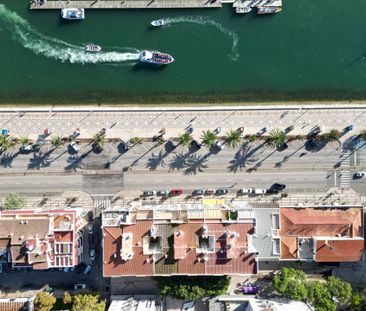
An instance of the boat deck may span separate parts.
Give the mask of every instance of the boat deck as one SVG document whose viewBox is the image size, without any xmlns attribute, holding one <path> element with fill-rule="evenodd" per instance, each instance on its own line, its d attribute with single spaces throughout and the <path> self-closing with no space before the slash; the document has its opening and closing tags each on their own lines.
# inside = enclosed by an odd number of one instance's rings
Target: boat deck
<svg viewBox="0 0 366 311">
<path fill-rule="evenodd" d="M 142 8 L 144 9 L 149 8 L 153 9 L 170 8 L 215 8 L 222 7 L 221 1 L 217 0 L 215 2 L 206 0 L 110 0 L 106 1 L 102 0 L 83 0 L 79 1 L 73 0 L 67 1 L 49 0 L 45 2 L 33 1 L 30 2 L 30 9 L 50 9 L 73 8 L 98 9 L 138 9 Z"/>
</svg>

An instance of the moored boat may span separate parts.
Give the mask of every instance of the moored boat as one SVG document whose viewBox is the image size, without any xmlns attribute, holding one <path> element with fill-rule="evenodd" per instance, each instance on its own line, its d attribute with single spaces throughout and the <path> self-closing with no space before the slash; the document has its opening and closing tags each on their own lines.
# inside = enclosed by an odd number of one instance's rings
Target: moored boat
<svg viewBox="0 0 366 311">
<path fill-rule="evenodd" d="M 152 26 L 156 27 L 160 27 L 165 25 L 165 21 L 162 19 L 158 19 L 160 20 L 153 20 L 151 23 Z"/>
<path fill-rule="evenodd" d="M 258 11 L 257 14 L 272 14 L 277 13 L 282 11 L 282 8 L 280 7 L 258 7 Z"/>
<path fill-rule="evenodd" d="M 142 52 L 141 51 L 139 60 L 141 64 L 142 63 L 154 65 L 166 65 L 172 63 L 175 59 L 170 55 L 166 53 L 162 53 L 157 51 L 148 51 L 146 50 Z"/>
<path fill-rule="evenodd" d="M 85 50 L 88 52 L 99 52 L 103 49 L 98 45 L 92 44 L 88 44 L 85 46 Z"/>
<path fill-rule="evenodd" d="M 85 10 L 82 8 L 64 8 L 62 9 L 61 10 L 61 16 L 63 19 L 74 20 L 80 20 L 85 18 Z"/>
</svg>

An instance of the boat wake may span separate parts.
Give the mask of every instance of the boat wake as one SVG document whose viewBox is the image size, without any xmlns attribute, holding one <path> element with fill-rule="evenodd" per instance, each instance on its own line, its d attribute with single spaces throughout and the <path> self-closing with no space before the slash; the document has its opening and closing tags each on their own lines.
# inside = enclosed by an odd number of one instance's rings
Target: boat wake
<svg viewBox="0 0 366 311">
<path fill-rule="evenodd" d="M 211 19 L 207 18 L 203 16 L 182 16 L 180 17 L 171 17 L 173 18 L 168 17 L 163 19 L 166 25 L 172 24 L 185 23 L 192 23 L 202 25 L 209 25 L 219 29 L 222 33 L 231 38 L 232 44 L 231 52 L 228 57 L 234 61 L 238 60 L 240 55 L 238 49 L 239 37 L 237 33 L 225 27 L 221 24 Z"/>
<path fill-rule="evenodd" d="M 0 4 L 0 25 L 10 31 L 14 40 L 22 44 L 26 48 L 38 55 L 42 55 L 46 57 L 65 62 L 85 64 L 88 63 L 111 63 L 134 62 L 138 60 L 140 55 L 140 51 L 136 49 L 128 48 L 123 49 L 124 52 L 116 52 L 116 51 L 93 53 L 89 53 L 85 51 L 84 47 L 68 43 L 59 39 L 47 36 L 40 33 L 25 20 L 17 14 L 9 10 L 2 4 Z"/>
</svg>

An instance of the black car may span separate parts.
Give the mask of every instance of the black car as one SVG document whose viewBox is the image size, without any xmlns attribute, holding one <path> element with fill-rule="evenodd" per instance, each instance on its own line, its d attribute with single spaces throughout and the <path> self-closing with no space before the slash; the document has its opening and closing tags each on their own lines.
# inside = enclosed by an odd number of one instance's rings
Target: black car
<svg viewBox="0 0 366 311">
<path fill-rule="evenodd" d="M 282 191 L 286 188 L 286 185 L 285 184 L 275 183 L 267 190 L 267 193 L 272 193 L 276 194 Z"/>
<path fill-rule="evenodd" d="M 224 195 L 228 193 L 229 192 L 228 189 L 217 189 L 215 193 L 215 195 Z"/>
<path fill-rule="evenodd" d="M 193 150 L 199 150 L 201 148 L 201 144 L 199 144 L 196 140 L 192 140 L 190 144 L 190 148 Z"/>
<path fill-rule="evenodd" d="M 319 126 L 315 126 L 317 127 L 312 128 L 310 132 L 307 135 L 307 140 L 312 140 L 316 138 L 321 131 L 321 130 Z"/>
</svg>

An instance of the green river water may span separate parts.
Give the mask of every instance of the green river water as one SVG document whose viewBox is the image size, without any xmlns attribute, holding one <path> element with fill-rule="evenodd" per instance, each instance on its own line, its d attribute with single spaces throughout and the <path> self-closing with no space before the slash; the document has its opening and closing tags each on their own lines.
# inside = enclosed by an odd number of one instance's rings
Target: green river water
<svg viewBox="0 0 366 311">
<path fill-rule="evenodd" d="M 0 102 L 81 102 L 176 101 L 241 100 L 246 101 L 308 99 L 341 99 L 366 98 L 366 1 L 356 0 L 347 1 L 347 6 L 342 0 L 283 0 L 283 12 L 271 16 L 257 16 L 255 12 L 244 15 L 235 14 L 230 4 L 218 9 L 164 10 L 86 10 L 86 19 L 82 21 L 67 22 L 60 20 L 60 10 L 29 11 L 27 0 L 3 0 L 0 6 Z M 169 66 L 156 68 L 136 66 L 137 54 L 144 49 L 157 50 L 172 54 L 176 61 Z M 104 52 L 97 54 L 87 54 L 83 49 L 84 44 L 92 42 L 101 45 Z M 167 17 L 168 27 L 156 29 L 149 28 L 150 20 Z"/>
</svg>

